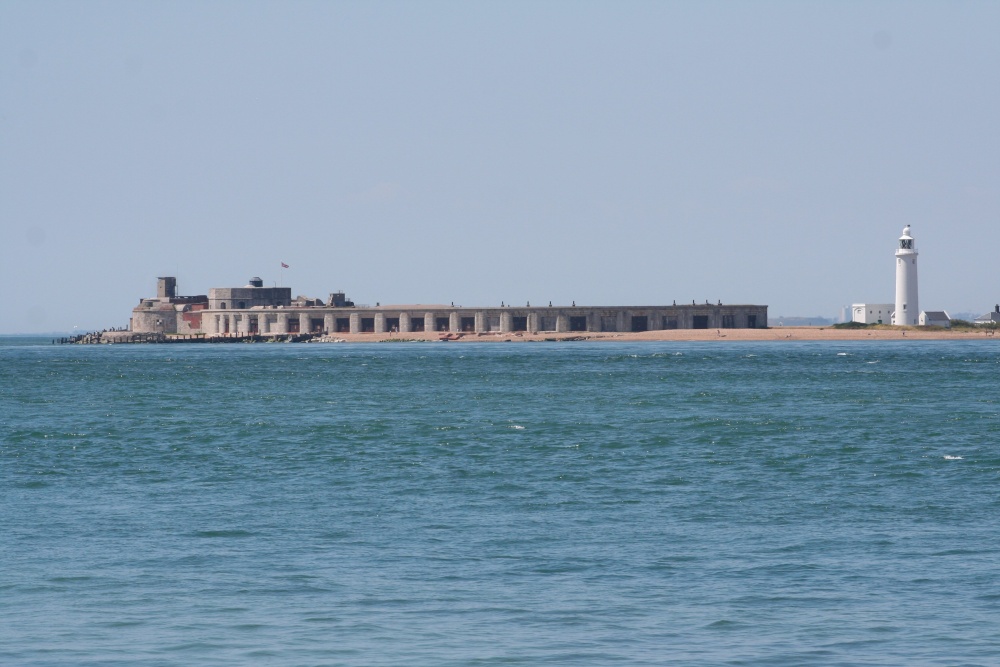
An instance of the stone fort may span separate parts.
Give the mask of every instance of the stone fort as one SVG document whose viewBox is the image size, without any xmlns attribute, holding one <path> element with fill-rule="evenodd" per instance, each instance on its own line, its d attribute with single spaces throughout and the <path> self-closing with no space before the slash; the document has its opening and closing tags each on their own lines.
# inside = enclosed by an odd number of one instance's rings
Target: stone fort
<svg viewBox="0 0 1000 667">
<path fill-rule="evenodd" d="M 356 305 L 341 292 L 331 294 L 327 300 L 298 297 L 292 300 L 290 287 L 264 287 L 261 278 L 253 277 L 245 287 L 211 288 L 208 295 L 178 296 L 175 277 L 160 277 L 156 297 L 143 298 L 133 310 L 130 327 L 133 332 L 216 336 L 280 336 L 294 334 L 445 332 L 640 332 L 649 330 L 767 328 L 767 305 L 689 304 L 662 306 L 533 306 L 467 307 L 451 305 Z"/>
</svg>

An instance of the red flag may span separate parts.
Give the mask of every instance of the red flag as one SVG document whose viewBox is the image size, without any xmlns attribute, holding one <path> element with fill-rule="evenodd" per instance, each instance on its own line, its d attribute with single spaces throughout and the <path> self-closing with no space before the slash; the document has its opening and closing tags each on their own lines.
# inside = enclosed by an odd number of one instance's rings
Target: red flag
<svg viewBox="0 0 1000 667">
<path fill-rule="evenodd" d="M 286 269 L 289 268 L 289 267 L 290 266 L 283 262 L 281 262 L 281 267 Z"/>
</svg>

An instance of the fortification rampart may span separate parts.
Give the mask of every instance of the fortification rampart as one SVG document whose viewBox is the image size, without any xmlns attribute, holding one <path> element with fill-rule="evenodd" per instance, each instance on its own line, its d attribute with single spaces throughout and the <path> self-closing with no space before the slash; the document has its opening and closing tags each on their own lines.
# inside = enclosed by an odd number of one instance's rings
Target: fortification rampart
<svg viewBox="0 0 1000 667">
<path fill-rule="evenodd" d="M 213 288 L 207 297 L 180 297 L 143 299 L 133 312 L 131 329 L 136 332 L 222 336 L 358 333 L 457 332 L 633 332 L 679 329 L 767 328 L 767 305 L 744 305 L 702 304 L 659 306 L 617 306 L 463 307 L 438 305 L 376 306 L 337 306 L 333 305 L 291 306 L 291 289 L 248 286 L 243 288 Z"/>
</svg>

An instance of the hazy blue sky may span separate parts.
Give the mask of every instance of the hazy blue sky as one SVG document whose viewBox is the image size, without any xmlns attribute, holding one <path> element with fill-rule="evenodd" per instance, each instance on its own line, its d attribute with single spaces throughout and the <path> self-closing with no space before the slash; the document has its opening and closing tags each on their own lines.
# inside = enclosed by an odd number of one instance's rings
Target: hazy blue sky
<svg viewBox="0 0 1000 667">
<path fill-rule="evenodd" d="M 771 315 L 833 315 L 850 302 L 894 299 L 894 247 L 904 225 L 911 224 L 920 254 L 921 307 L 985 313 L 1000 299 L 996 257 L 1000 233 L 1000 2 L 45 2 L 0 1 L 0 333 L 123 326 L 140 297 L 154 294 L 157 275 L 176 275 L 183 294 L 206 293 L 210 286 L 241 286 L 253 275 L 317 298 L 342 288 L 359 303 L 506 303 L 655 304 L 703 300 L 769 304 Z"/>
</svg>

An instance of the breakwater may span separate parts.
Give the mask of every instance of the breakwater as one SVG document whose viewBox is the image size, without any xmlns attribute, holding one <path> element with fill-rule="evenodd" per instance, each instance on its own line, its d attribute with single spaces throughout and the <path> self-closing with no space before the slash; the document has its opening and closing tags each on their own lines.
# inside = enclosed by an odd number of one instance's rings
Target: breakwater
<svg viewBox="0 0 1000 667">
<path fill-rule="evenodd" d="M 168 334 L 148 332 L 114 331 L 101 331 L 53 339 L 52 344 L 100 345 L 105 344 L 159 344 L 182 343 L 211 343 L 215 344 L 240 343 L 308 342 L 320 336 L 310 333 L 305 334 L 263 335 L 244 334 L 222 335 L 188 334 Z"/>
</svg>

